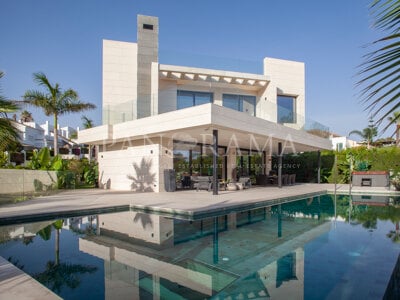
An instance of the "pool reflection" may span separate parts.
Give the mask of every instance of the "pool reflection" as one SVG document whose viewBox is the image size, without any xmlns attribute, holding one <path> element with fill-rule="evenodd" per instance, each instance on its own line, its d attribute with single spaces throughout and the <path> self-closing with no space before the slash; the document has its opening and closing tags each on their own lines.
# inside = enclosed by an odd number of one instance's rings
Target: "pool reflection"
<svg viewBox="0 0 400 300">
<path fill-rule="evenodd" d="M 193 221 L 176 219 L 132 211 L 98 216 L 98 235 L 79 238 L 79 249 L 104 260 L 106 298 L 124 298 L 130 295 L 138 299 L 147 295 L 177 298 L 181 297 L 193 299 L 200 298 L 234 296 L 244 295 L 258 297 L 289 297 L 302 298 L 304 282 L 304 244 L 331 229 L 329 219 L 333 214 L 333 203 L 331 198 L 322 201 L 320 197 L 314 197 L 303 201 L 239 212 Z"/>
<path fill-rule="evenodd" d="M 43 282 L 64 298 L 147 299 L 224 299 L 228 297 L 244 299 L 263 298 L 294 299 L 308 299 L 343 298 L 343 292 L 362 298 L 382 298 L 385 293 L 389 295 L 397 287 L 395 269 L 400 251 L 400 232 L 399 227 L 400 217 L 399 198 L 367 196 L 339 196 L 325 195 L 277 205 L 242 211 L 236 211 L 197 220 L 187 220 L 135 211 L 130 211 L 0 227 L 0 254 L 33 276 L 44 273 L 47 282 Z M 62 284 L 47 276 L 61 264 L 65 266 L 89 266 L 86 272 L 77 274 L 79 286 Z M 374 272 L 369 272 L 372 262 L 374 266 Z"/>
</svg>

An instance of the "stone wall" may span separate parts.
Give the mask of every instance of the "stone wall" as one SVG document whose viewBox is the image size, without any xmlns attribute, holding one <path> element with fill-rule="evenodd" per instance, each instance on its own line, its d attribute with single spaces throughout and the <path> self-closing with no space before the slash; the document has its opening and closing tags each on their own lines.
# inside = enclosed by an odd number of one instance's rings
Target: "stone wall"
<svg viewBox="0 0 400 300">
<path fill-rule="evenodd" d="M 57 171 L 28 170 L 16 169 L 0 169 L 0 194 L 11 194 L 22 193 L 39 192 L 51 189 L 56 187 L 57 179 Z"/>
</svg>

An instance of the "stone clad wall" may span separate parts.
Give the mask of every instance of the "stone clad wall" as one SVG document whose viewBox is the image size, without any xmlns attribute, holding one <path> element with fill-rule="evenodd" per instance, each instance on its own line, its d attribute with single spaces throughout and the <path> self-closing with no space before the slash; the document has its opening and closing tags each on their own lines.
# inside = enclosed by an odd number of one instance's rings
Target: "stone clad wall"
<svg viewBox="0 0 400 300">
<path fill-rule="evenodd" d="M 55 188 L 57 181 L 57 172 L 55 171 L 29 170 L 13 169 L 0 169 L 0 194 L 10 194 L 32 192 L 38 192 L 50 189 L 51 188 Z"/>
<path fill-rule="evenodd" d="M 381 187 L 388 187 L 389 185 L 389 173 L 385 171 L 357 171 L 352 173 L 352 184 L 355 186 L 360 186 Z"/>
<path fill-rule="evenodd" d="M 99 187 L 104 189 L 119 190 L 129 190 L 137 192 L 160 192 L 160 178 L 159 174 L 160 158 L 160 144 L 154 144 L 152 145 L 138 146 L 132 147 L 122 150 L 100 152 L 98 157 L 99 167 Z"/>
</svg>

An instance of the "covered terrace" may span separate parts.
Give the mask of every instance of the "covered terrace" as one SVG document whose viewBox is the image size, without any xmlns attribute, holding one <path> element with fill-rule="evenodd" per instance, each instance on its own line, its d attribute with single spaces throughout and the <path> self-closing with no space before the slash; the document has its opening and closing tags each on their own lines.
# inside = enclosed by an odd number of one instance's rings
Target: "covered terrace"
<svg viewBox="0 0 400 300">
<path fill-rule="evenodd" d="M 213 104 L 205 104 L 197 106 L 118 124 L 101 126 L 85 130 L 79 132 L 79 143 L 97 145 L 99 149 L 98 157 L 100 173 L 104 182 L 110 181 L 109 189 L 144 191 L 164 191 L 165 182 L 163 174 L 165 169 L 176 169 L 177 153 L 189 153 L 196 149 L 202 149 L 200 155 L 209 154 L 212 158 L 212 169 L 213 193 L 218 194 L 217 183 L 218 177 L 232 180 L 232 170 L 238 167 L 237 157 L 245 153 L 254 153 L 258 155 L 261 167 L 256 171 L 262 174 L 267 174 L 271 168 L 269 156 L 308 151 L 314 151 L 331 148 L 331 142 L 327 139 L 296 129 L 242 113 L 228 108 Z M 135 167 L 137 180 L 146 181 L 146 176 L 151 175 L 151 182 L 147 182 L 148 188 L 141 190 L 134 189 L 129 179 L 131 173 L 132 164 L 145 168 L 142 173 Z M 195 167 L 189 165 L 189 170 L 193 171 Z M 146 165 L 143 161 L 152 163 Z"/>
</svg>

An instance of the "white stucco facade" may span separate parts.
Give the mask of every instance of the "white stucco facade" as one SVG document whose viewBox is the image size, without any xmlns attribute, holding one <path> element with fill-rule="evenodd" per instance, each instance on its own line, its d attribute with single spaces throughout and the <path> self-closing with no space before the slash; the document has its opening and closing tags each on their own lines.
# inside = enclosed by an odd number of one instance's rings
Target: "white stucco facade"
<svg viewBox="0 0 400 300">
<path fill-rule="evenodd" d="M 53 132 L 55 127 L 47 121 L 43 124 L 38 124 L 34 122 L 16 122 L 12 122 L 19 132 L 19 140 L 25 149 L 40 149 L 46 147 L 53 148 L 54 138 Z M 71 134 L 78 132 L 77 130 L 69 126 L 65 126 L 58 129 L 59 139 L 59 143 L 60 147 L 66 144 L 73 144 L 71 140 Z"/>
<path fill-rule="evenodd" d="M 332 149 L 335 150 L 339 151 L 344 150 L 349 148 L 358 147 L 359 145 L 357 141 L 352 140 L 345 136 L 331 136 L 332 145 Z"/>
<path fill-rule="evenodd" d="M 105 188 L 131 190 L 127 176 L 132 169 L 132 165 L 147 157 L 150 150 L 155 174 L 152 191 L 163 191 L 163 170 L 174 168 L 174 153 L 177 143 L 209 147 L 213 142 L 212 136 L 213 130 L 218 130 L 218 146 L 231 155 L 227 160 L 233 164 L 225 167 L 220 176 L 230 178 L 241 149 L 245 149 L 249 155 L 255 151 L 262 153 L 264 165 L 268 163 L 266 157 L 278 152 L 278 143 L 282 144 L 285 152 L 293 152 L 331 148 L 330 140 L 307 133 L 304 129 L 305 125 L 305 63 L 271 58 L 265 58 L 263 62 L 263 74 L 258 74 L 161 64 L 158 60 L 158 41 L 159 25 L 158 18 L 138 15 L 137 43 L 131 43 L 107 40 L 103 42 L 103 125 L 79 132 L 79 143 L 99 145 L 99 168 L 102 175 L 101 183 Z M 279 101 L 284 101 L 282 108 Z"/>
</svg>

